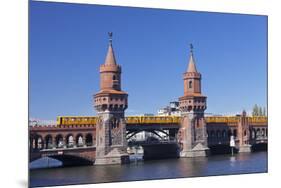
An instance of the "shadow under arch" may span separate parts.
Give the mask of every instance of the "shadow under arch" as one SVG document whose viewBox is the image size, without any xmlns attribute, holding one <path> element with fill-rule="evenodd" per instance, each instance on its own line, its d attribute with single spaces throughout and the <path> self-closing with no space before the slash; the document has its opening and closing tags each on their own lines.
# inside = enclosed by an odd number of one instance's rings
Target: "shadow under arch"
<svg viewBox="0 0 281 188">
<path fill-rule="evenodd" d="M 142 147 L 143 153 L 142 158 L 145 160 L 154 160 L 172 158 L 178 158 L 179 156 L 179 148 L 177 143 L 173 140 L 165 140 L 164 138 L 165 136 L 169 137 L 169 133 L 166 132 L 162 130 L 135 130 L 127 132 L 127 136 L 126 137 L 128 141 L 128 146 L 129 148 L 138 147 Z M 134 140 L 130 140 L 132 137 L 141 132 L 147 132 L 151 133 L 156 136 L 149 136 L 144 138 L 144 140 L 138 140 L 140 141 Z M 159 132 L 163 134 L 161 136 Z"/>
</svg>

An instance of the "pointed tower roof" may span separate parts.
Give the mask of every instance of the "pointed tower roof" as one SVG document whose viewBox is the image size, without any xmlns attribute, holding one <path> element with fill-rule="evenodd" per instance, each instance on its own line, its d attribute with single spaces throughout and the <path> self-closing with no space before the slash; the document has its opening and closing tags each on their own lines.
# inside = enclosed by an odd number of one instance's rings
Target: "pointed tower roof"
<svg viewBox="0 0 281 188">
<path fill-rule="evenodd" d="M 112 32 L 110 32 L 108 33 L 109 37 L 109 45 L 105 61 L 106 66 L 107 65 L 117 65 L 116 62 L 114 53 L 112 45 Z"/>
<path fill-rule="evenodd" d="M 197 72 L 197 71 L 194 58 L 193 55 L 193 46 L 194 45 L 190 44 L 190 55 L 188 67 L 187 72 Z"/>
</svg>

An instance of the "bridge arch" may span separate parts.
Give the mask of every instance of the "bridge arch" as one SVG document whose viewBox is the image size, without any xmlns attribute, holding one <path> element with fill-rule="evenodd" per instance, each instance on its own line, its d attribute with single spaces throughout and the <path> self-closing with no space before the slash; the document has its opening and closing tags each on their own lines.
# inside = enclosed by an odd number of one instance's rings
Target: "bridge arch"
<svg viewBox="0 0 281 188">
<path fill-rule="evenodd" d="M 256 133 L 255 129 L 251 129 L 253 130 L 250 130 L 251 134 L 251 138 L 254 139 L 256 138 Z"/>
<path fill-rule="evenodd" d="M 216 137 L 217 139 L 221 138 L 221 132 L 222 131 L 218 130 L 216 132 Z"/>
<path fill-rule="evenodd" d="M 35 146 L 34 149 L 36 149 L 40 150 L 44 149 L 44 140 L 42 135 L 36 134 L 34 138 L 35 142 Z"/>
<path fill-rule="evenodd" d="M 39 156 L 35 158 L 31 159 L 31 161 L 32 163 L 45 158 L 49 158 L 54 159 L 62 163 L 62 166 L 70 166 L 91 165 L 95 162 L 92 160 L 78 155 L 64 154 L 62 155 L 55 155 L 43 156 Z"/>
<path fill-rule="evenodd" d="M 55 140 L 55 144 L 56 148 L 62 148 L 64 145 L 64 139 L 62 134 L 58 134 L 57 136 L 56 134 Z"/>
<path fill-rule="evenodd" d="M 131 131 L 127 132 L 127 134 L 126 139 L 129 140 L 134 136 L 139 133 L 144 132 L 152 133 L 152 134 L 156 136 L 157 139 L 158 137 L 158 140 L 163 140 L 165 136 L 167 137 L 169 137 L 169 133 L 168 133 L 163 130 L 158 129 L 156 130 L 139 130 Z M 162 133 L 164 136 L 164 137 L 159 134 L 160 133 Z"/>
<path fill-rule="evenodd" d="M 48 156 L 51 158 L 61 161 L 63 166 L 69 166 L 86 165 L 92 165 L 93 163 L 94 162 L 90 160 L 80 156 L 76 155 L 63 154 L 65 155 L 60 155 Z"/>
<path fill-rule="evenodd" d="M 260 128 L 259 127 L 256 131 L 256 138 L 260 138 L 261 134 Z"/>
<path fill-rule="evenodd" d="M 233 131 L 233 135 L 236 139 L 237 135 L 237 129 L 234 129 Z"/>
<path fill-rule="evenodd" d="M 84 146 L 84 138 L 82 133 L 78 133 L 76 136 L 76 140 L 75 138 L 76 142 L 76 146 L 78 147 L 80 147 Z"/>
<path fill-rule="evenodd" d="M 29 146 L 30 150 L 32 150 L 36 149 L 36 142 L 35 135 L 31 134 L 29 138 Z"/>
<path fill-rule="evenodd" d="M 67 135 L 65 139 L 66 141 L 66 146 L 69 148 L 75 147 L 74 146 L 75 141 L 74 143 L 74 138 L 73 133 L 72 135 L 71 133 Z"/>
<path fill-rule="evenodd" d="M 265 137 L 265 128 L 260 129 L 262 130 L 261 133 L 262 137 Z"/>
<path fill-rule="evenodd" d="M 211 138 L 214 138 L 215 136 L 215 131 L 213 129 L 210 134 Z"/>
<path fill-rule="evenodd" d="M 53 146 L 53 139 L 52 135 L 49 134 L 45 136 L 45 149 L 51 149 Z"/>
<path fill-rule="evenodd" d="M 226 130 L 223 130 L 222 133 L 222 138 L 225 139 L 227 138 L 227 134 Z"/>
<path fill-rule="evenodd" d="M 232 135 L 232 131 L 230 130 L 227 131 L 228 138 L 230 138 Z"/>
<path fill-rule="evenodd" d="M 89 134 L 86 134 L 85 138 L 86 146 L 92 146 L 94 144 L 93 139 L 93 135 L 91 133 L 87 133 Z"/>
</svg>

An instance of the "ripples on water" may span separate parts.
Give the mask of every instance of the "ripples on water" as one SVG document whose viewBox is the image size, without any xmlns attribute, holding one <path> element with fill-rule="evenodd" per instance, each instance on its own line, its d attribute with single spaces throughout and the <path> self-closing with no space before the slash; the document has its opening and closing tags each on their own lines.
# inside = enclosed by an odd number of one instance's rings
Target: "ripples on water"
<svg viewBox="0 0 281 188">
<path fill-rule="evenodd" d="M 145 180 L 171 178 L 192 177 L 201 176 L 220 175 L 233 174 L 250 173 L 267 172 L 267 152 L 256 152 L 258 153 L 238 154 L 233 156 L 229 155 L 221 155 L 205 157 L 191 158 L 185 158 L 149 161 L 140 161 L 137 163 L 133 162 L 127 165 L 90 166 L 70 167 L 60 168 L 38 169 L 30 170 L 30 186 L 37 186 L 62 185 L 71 184 L 92 183 L 113 182 L 122 181 Z M 52 160 L 51 164 L 56 163 Z M 33 168 L 37 166 L 33 164 Z"/>
</svg>

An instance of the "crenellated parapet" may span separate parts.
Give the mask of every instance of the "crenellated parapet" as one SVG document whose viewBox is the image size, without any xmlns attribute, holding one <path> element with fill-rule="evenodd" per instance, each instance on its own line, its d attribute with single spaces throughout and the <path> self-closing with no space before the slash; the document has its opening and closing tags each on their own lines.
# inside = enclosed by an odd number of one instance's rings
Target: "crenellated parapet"
<svg viewBox="0 0 281 188">
<path fill-rule="evenodd" d="M 194 79 L 201 79 L 201 73 L 197 72 L 186 72 L 182 75 L 184 75 L 183 79 L 191 79 L 189 78 Z"/>
<path fill-rule="evenodd" d="M 207 107 L 206 102 L 207 97 L 200 95 L 185 95 L 187 96 L 180 97 L 179 100 L 179 107 L 182 112 L 189 112 L 194 111 L 203 112 L 205 111 Z"/>
<path fill-rule="evenodd" d="M 106 64 L 102 64 L 101 66 L 100 64 L 100 73 L 108 72 L 121 73 L 121 66 L 119 65 L 114 66 Z"/>
<path fill-rule="evenodd" d="M 128 95 L 124 92 L 117 91 L 111 90 L 113 91 L 102 91 L 96 94 L 94 98 L 94 105 L 95 109 L 99 112 L 110 111 L 123 111 L 127 109 L 128 105 L 128 99 L 127 101 Z"/>
</svg>

